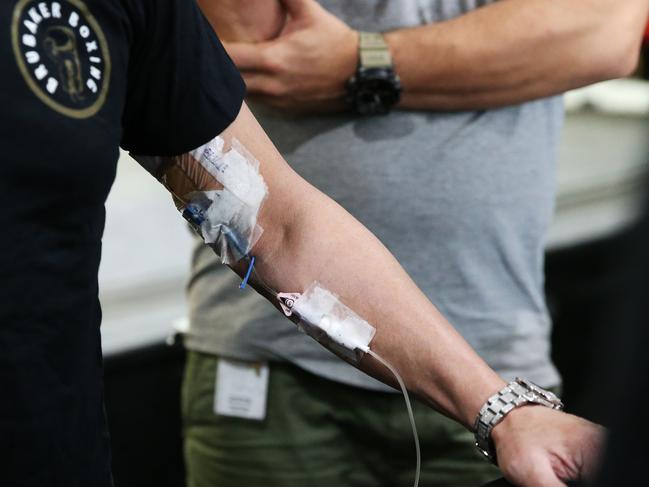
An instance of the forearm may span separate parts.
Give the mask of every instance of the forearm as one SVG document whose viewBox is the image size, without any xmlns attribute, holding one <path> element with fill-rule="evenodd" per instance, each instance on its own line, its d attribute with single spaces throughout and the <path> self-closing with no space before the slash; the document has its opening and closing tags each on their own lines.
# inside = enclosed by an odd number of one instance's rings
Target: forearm
<svg viewBox="0 0 649 487">
<path fill-rule="evenodd" d="M 286 311 L 292 309 L 303 326 L 311 326 L 349 349 L 368 353 L 349 357 L 363 369 L 386 383 L 395 383 L 391 373 L 374 360 L 380 357 L 393 365 L 410 389 L 439 410 L 471 428 L 478 412 L 487 399 L 504 386 L 504 382 L 474 352 L 437 311 L 378 240 L 339 206 L 300 178 L 285 162 L 244 104 L 236 119 L 222 135 L 187 153 L 175 157 L 136 156 L 137 160 L 173 194 L 179 210 L 217 254 L 239 274 L 248 276 L 256 259 L 256 267 L 251 284 L 278 307 L 278 293 L 304 293 L 316 281 L 321 287 L 316 299 L 308 292 L 282 303 Z M 552 487 L 564 485 L 559 479 L 578 478 L 593 471 L 602 432 L 596 425 L 548 408 L 515 408 L 494 427 L 492 436 L 501 468 L 517 485 Z M 372 333 L 349 336 L 350 323 Z M 265 230 L 257 241 L 260 224 Z M 338 296 L 341 302 L 322 287 Z"/>
<path fill-rule="evenodd" d="M 273 289 L 288 292 L 301 292 L 315 280 L 339 296 L 343 302 L 375 327 L 378 331 L 370 346 L 395 365 L 412 391 L 468 427 L 485 399 L 501 387 L 503 382 L 473 351 L 430 303 L 387 250 L 374 236 L 337 204 L 304 181 L 284 162 L 246 108 L 227 133 L 237 137 L 262 163 L 262 173 L 269 189 L 269 196 L 260 214 L 260 224 L 266 230 L 252 252 L 257 259 L 256 269 L 261 278 Z M 390 373 L 366 355 L 361 364 L 363 369 L 385 382 L 395 383 Z"/>
<path fill-rule="evenodd" d="M 624 76 L 633 70 L 649 8 L 647 0 L 553 0 L 502 0 L 451 20 L 387 33 L 387 40 L 393 55 L 397 72 L 401 77 L 404 88 L 401 106 L 410 109 L 434 109 L 449 110 L 491 108 L 552 95 L 602 80 Z"/>
<path fill-rule="evenodd" d="M 255 42 L 271 39 L 277 36 L 284 24 L 285 12 L 280 0 L 198 0 L 199 5 L 222 41 Z"/>
</svg>

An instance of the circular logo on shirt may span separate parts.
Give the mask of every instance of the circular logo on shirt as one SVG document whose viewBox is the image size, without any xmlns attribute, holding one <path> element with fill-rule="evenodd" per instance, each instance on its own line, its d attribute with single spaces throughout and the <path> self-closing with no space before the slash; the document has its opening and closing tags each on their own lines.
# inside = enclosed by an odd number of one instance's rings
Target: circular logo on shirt
<svg viewBox="0 0 649 487">
<path fill-rule="evenodd" d="M 12 24 L 12 43 L 18 66 L 30 89 L 47 105 L 58 112 L 73 118 L 87 118 L 97 113 L 105 102 L 109 85 L 111 67 L 108 46 L 101 28 L 84 3 L 80 0 L 45 1 L 41 0 L 20 0 L 14 10 Z"/>
</svg>

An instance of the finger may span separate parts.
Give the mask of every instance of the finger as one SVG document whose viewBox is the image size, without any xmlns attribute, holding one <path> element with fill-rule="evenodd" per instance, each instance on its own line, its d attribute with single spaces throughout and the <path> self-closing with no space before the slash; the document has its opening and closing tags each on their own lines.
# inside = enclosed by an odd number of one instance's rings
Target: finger
<svg viewBox="0 0 649 487">
<path fill-rule="evenodd" d="M 528 475 L 529 479 L 525 481 L 524 485 L 531 487 L 566 487 L 566 484 L 558 478 L 549 460 L 544 457 L 539 457 L 532 464 L 530 471 Z"/>
<path fill-rule="evenodd" d="M 223 44 L 229 55 L 240 70 L 248 70 L 261 71 L 266 70 L 267 66 L 266 61 L 267 57 L 265 52 L 268 48 L 267 43 L 228 43 L 224 42 Z"/>
<path fill-rule="evenodd" d="M 277 79 L 274 76 L 259 72 L 244 72 L 242 75 L 249 94 L 269 96 L 274 97 L 283 95 L 286 91 L 282 82 Z"/>
</svg>

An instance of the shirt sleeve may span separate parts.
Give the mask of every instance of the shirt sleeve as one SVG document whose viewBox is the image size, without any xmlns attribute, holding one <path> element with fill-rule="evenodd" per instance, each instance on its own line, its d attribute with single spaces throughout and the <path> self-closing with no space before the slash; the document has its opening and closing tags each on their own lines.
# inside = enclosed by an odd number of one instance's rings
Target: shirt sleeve
<svg viewBox="0 0 649 487">
<path fill-rule="evenodd" d="M 128 84 L 123 119 L 122 147 L 135 154 L 165 156 L 179 155 L 198 147 L 223 131 L 238 115 L 245 93 L 245 86 L 238 71 L 194 0 L 142 0 L 132 3 L 131 14 L 134 32 L 129 63 Z"/>
</svg>

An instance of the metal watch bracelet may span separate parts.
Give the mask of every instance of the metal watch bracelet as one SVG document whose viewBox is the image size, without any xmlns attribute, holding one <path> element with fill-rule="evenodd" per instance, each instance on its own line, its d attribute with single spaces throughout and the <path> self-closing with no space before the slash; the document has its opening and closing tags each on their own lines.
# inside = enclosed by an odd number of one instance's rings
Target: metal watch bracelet
<svg viewBox="0 0 649 487">
<path fill-rule="evenodd" d="M 490 461 L 497 465 L 497 457 L 491 435 L 493 428 L 503 420 L 507 414 L 518 407 L 530 404 L 535 404 L 545 406 L 557 410 L 563 409 L 563 403 L 555 394 L 538 386 L 530 381 L 517 377 L 501 390 L 489 398 L 483 406 L 477 416 L 474 424 L 475 444 L 479 451 Z"/>
</svg>

